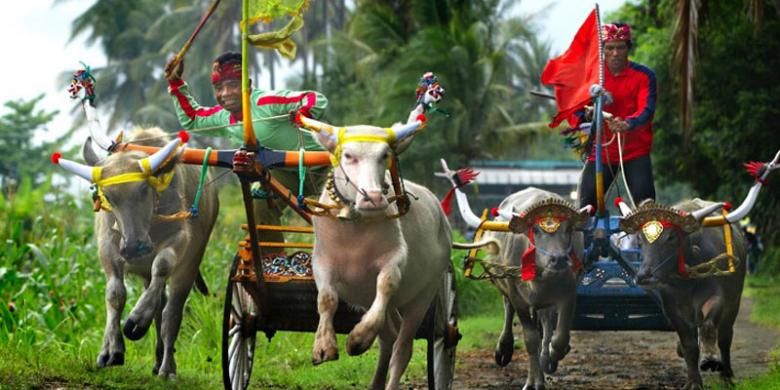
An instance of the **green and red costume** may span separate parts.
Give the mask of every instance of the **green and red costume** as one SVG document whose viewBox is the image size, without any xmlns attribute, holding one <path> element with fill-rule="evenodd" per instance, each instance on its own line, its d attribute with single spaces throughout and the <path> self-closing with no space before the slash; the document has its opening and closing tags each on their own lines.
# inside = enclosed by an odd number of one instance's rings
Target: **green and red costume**
<svg viewBox="0 0 780 390">
<path fill-rule="evenodd" d="M 323 150 L 310 133 L 301 131 L 289 122 L 287 115 L 290 111 L 297 110 L 303 114 L 314 119 L 320 118 L 328 104 L 327 98 L 319 92 L 311 91 L 293 91 L 287 90 L 263 91 L 254 89 L 249 99 L 252 103 L 251 112 L 256 136 L 260 145 L 274 150 L 298 150 L 302 139 L 306 150 Z M 198 134 L 228 138 L 239 144 L 243 144 L 243 134 L 242 117 L 233 115 L 221 106 L 207 107 L 201 106 L 190 92 L 188 84 L 182 80 L 169 81 L 169 92 L 172 98 L 179 122 L 186 130 L 197 130 Z M 272 119 L 266 118 L 279 117 Z"/>
</svg>

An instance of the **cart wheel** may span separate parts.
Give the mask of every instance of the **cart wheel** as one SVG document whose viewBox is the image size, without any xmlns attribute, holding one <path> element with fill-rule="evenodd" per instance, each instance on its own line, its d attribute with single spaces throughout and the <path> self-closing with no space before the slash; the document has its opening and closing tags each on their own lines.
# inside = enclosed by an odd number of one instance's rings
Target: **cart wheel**
<svg viewBox="0 0 780 390">
<path fill-rule="evenodd" d="M 256 336 L 255 319 L 258 314 L 254 301 L 241 282 L 234 282 L 230 280 L 235 274 L 240 258 L 236 256 L 233 263 L 227 285 L 223 318 L 222 337 L 222 361 L 223 381 L 225 389 L 238 390 L 245 390 L 248 386 L 252 370 Z"/>
<path fill-rule="evenodd" d="M 434 300 L 432 332 L 428 339 L 427 354 L 428 388 L 432 390 L 451 389 L 454 376 L 456 357 L 456 346 L 460 336 L 457 332 L 456 288 L 454 272 L 451 264 L 442 280 L 442 287 Z"/>
</svg>

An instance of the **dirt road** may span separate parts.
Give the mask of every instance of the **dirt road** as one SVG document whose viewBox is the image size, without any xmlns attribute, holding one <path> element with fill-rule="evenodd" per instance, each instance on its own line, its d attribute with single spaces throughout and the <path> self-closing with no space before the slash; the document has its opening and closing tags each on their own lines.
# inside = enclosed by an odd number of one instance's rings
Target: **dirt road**
<svg viewBox="0 0 780 390">
<path fill-rule="evenodd" d="M 547 378 L 547 389 L 680 389 L 685 381 L 684 361 L 675 353 L 677 335 L 673 332 L 640 331 L 632 332 L 604 332 L 574 331 L 572 337 L 572 350 L 560 364 L 557 372 Z M 492 349 L 465 353 L 459 351 L 454 389 L 521 389 L 525 381 L 527 364 L 525 349 L 516 349 L 511 363 L 506 368 L 495 365 Z M 736 380 L 765 372 L 770 362 L 770 353 L 778 341 L 778 332 L 749 322 L 749 316 L 752 306 L 750 300 L 743 300 L 735 331 L 735 339 L 732 348 L 732 359 Z M 515 337 L 522 337 L 520 330 L 516 328 Z M 705 373 L 705 378 L 717 374 Z"/>
</svg>

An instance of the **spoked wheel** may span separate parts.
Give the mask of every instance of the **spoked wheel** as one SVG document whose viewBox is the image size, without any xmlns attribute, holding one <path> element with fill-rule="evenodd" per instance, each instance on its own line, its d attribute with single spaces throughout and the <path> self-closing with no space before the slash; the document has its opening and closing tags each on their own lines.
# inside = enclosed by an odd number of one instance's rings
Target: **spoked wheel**
<svg viewBox="0 0 780 390">
<path fill-rule="evenodd" d="M 427 353 L 427 363 L 428 385 L 430 390 L 451 389 L 454 377 L 456 358 L 456 347 L 460 336 L 457 330 L 456 289 L 454 271 L 451 264 L 441 281 L 442 285 L 434 301 L 433 322 L 431 334 L 428 340 Z"/>
<path fill-rule="evenodd" d="M 223 381 L 225 389 L 238 390 L 245 390 L 248 386 L 252 370 L 256 336 L 255 320 L 258 314 L 257 308 L 251 296 L 242 282 L 235 282 L 231 280 L 235 274 L 240 258 L 236 256 L 233 263 L 227 285 L 223 318 L 222 337 L 222 359 Z"/>
</svg>

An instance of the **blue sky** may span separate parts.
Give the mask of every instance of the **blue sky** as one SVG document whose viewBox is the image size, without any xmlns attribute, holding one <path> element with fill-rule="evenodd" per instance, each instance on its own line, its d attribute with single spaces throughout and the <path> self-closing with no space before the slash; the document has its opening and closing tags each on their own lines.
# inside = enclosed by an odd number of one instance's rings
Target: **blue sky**
<svg viewBox="0 0 780 390">
<path fill-rule="evenodd" d="M 69 42 L 71 21 L 93 4 L 95 0 L 78 0 L 60 1 L 55 5 L 53 0 L 29 0 L 25 1 L 5 1 L 3 7 L 4 17 L 0 27 L 0 33 L 4 38 L 5 61 L 0 61 L 0 74 L 4 75 L 3 88 L 0 88 L 0 103 L 19 98 L 29 99 L 41 93 L 46 94 L 42 107 L 48 110 L 59 110 L 60 114 L 49 127 L 49 132 L 60 133 L 69 127 L 73 121 L 68 111 L 73 105 L 66 92 L 67 84 L 58 84 L 57 76 L 64 71 L 74 71 L 80 67 L 79 60 L 96 67 L 104 65 L 106 61 L 98 45 L 87 47 L 84 35 Z M 527 0 L 518 3 L 517 11 L 523 14 L 535 13 L 545 9 L 535 20 L 541 29 L 543 37 L 552 41 L 554 54 L 563 52 L 570 42 L 579 26 L 596 3 L 580 0 Z M 625 0 L 603 0 L 599 2 L 602 14 L 613 11 L 626 2 Z M 7 112 L 4 107 L 0 107 L 0 114 Z"/>
</svg>

